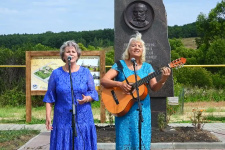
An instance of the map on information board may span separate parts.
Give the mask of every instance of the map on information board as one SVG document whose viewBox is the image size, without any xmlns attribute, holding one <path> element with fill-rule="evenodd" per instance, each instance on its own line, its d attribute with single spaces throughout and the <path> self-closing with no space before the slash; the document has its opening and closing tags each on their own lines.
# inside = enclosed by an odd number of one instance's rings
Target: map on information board
<svg viewBox="0 0 225 150">
<path fill-rule="evenodd" d="M 47 90 L 48 85 L 48 81 L 51 74 L 53 70 L 62 66 L 65 64 L 59 57 L 60 56 L 44 56 L 42 57 L 32 57 L 31 62 L 31 89 L 32 91 L 39 90 Z M 100 85 L 100 61 L 100 57 L 98 56 L 81 56 L 79 60 L 77 62 L 78 65 L 88 68 L 93 76 L 94 81 L 96 89 L 97 90 L 99 89 Z"/>
</svg>

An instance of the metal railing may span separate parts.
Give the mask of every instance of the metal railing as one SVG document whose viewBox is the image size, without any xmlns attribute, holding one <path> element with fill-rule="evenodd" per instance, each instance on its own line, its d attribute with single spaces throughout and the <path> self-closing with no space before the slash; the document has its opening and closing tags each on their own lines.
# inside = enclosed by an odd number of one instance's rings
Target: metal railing
<svg viewBox="0 0 225 150">
<path fill-rule="evenodd" d="M 183 67 L 225 67 L 225 64 L 217 64 L 215 65 L 183 65 Z M 111 66 L 104 66 L 107 68 L 113 67 Z"/>
<path fill-rule="evenodd" d="M 215 65 L 185 65 L 182 67 L 225 67 L 225 64 L 217 64 Z M 26 65 L 0 65 L 0 69 L 1 68 L 16 67 L 14 68 L 18 67 L 26 67 Z M 107 68 L 111 68 L 113 66 L 104 66 Z"/>
<path fill-rule="evenodd" d="M 11 67 L 9 68 L 15 67 L 13 68 L 20 67 L 26 67 L 26 65 L 0 65 L 0 68 L 6 68 Z"/>
</svg>

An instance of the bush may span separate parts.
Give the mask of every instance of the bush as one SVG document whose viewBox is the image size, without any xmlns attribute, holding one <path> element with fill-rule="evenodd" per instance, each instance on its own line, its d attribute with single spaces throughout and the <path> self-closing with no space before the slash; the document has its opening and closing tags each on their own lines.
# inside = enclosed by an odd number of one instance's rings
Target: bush
<svg viewBox="0 0 225 150">
<path fill-rule="evenodd" d="M 225 87 L 225 76 L 222 76 L 218 74 L 213 74 L 215 75 L 212 75 L 213 84 L 215 88 L 220 89 L 224 89 Z"/>
<path fill-rule="evenodd" d="M 35 107 L 44 106 L 45 104 L 43 101 L 44 96 L 42 95 L 36 95 L 31 97 L 32 103 L 32 107 Z"/>
<path fill-rule="evenodd" d="M 163 131 L 165 128 L 167 124 L 166 123 L 165 119 L 166 117 L 164 113 L 162 112 L 161 111 L 158 115 L 157 120 L 158 126 L 160 131 Z"/>
<path fill-rule="evenodd" d="M 24 92 L 17 86 L 18 87 L 14 87 L 13 89 L 5 91 L 1 96 L 0 99 L 0 106 L 8 106 L 6 105 L 15 106 L 24 106 L 26 103 L 26 96 Z"/>
<path fill-rule="evenodd" d="M 183 95 L 185 95 L 184 99 L 185 97 L 185 102 L 198 102 L 202 101 L 200 102 L 206 101 L 204 102 L 214 101 L 218 102 L 219 101 L 224 101 L 225 97 L 225 91 L 222 89 L 221 89 L 207 88 L 190 87 L 185 87 L 185 94 Z"/>
<path fill-rule="evenodd" d="M 174 78 L 176 78 L 177 82 L 181 83 L 185 85 L 195 86 L 200 87 L 213 87 L 213 85 L 212 74 L 204 68 L 183 68 L 176 70 L 176 68 L 173 72 L 174 74 Z"/>
</svg>

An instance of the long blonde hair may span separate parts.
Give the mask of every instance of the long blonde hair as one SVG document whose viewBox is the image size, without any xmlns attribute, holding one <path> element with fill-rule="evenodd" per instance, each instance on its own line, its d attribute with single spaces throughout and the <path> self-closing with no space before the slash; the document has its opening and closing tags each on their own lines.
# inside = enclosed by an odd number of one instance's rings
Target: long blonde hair
<svg viewBox="0 0 225 150">
<path fill-rule="evenodd" d="M 130 59 L 129 50 L 129 49 L 131 42 L 136 41 L 134 42 L 139 42 L 141 43 L 143 47 L 143 51 L 142 55 L 141 62 L 144 62 L 145 61 L 145 57 L 146 51 L 145 42 L 141 39 L 142 35 L 142 34 L 137 31 L 135 35 L 132 35 L 126 48 L 123 54 L 122 53 L 122 58 L 123 60 L 127 60 Z"/>
</svg>

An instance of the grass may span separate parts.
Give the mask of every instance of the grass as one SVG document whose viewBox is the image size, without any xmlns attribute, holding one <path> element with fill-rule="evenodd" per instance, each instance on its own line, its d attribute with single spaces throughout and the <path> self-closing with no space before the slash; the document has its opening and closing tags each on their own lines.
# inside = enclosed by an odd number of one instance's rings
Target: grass
<svg viewBox="0 0 225 150">
<path fill-rule="evenodd" d="M 222 122 L 223 123 L 225 123 L 225 117 L 224 116 L 216 117 L 212 115 L 213 116 L 208 116 L 205 118 L 211 122 L 218 122 L 218 120 Z"/>
<path fill-rule="evenodd" d="M 28 130 L 22 129 L 24 130 L 17 130 L 9 131 L 11 130 L 4 131 L 0 131 L 0 150 L 12 150 L 20 148 L 23 145 L 27 142 L 33 137 L 40 133 L 40 131 L 32 130 Z M 0 123 L 6 124 L 27 124 L 26 121 L 26 111 L 25 107 L 12 107 L 9 106 L 5 107 L 1 107 L 0 110 Z M 44 106 L 40 107 L 32 108 L 32 121 L 28 124 L 45 124 L 45 107 Z M 97 116 L 95 120 L 96 124 L 100 122 L 99 108 L 96 108 L 98 104 L 95 104 L 93 110 L 92 110 L 94 115 Z"/>
<path fill-rule="evenodd" d="M 217 111 L 217 109 L 213 107 L 210 107 L 206 109 L 206 112 L 211 112 L 212 113 L 216 111 Z"/>
<path fill-rule="evenodd" d="M 210 99 L 209 101 L 185 102 L 184 105 L 183 114 L 179 111 L 171 116 L 170 123 L 191 123 L 190 117 L 193 109 L 201 109 L 205 110 L 202 115 L 210 122 L 221 122 L 225 123 L 225 101 L 220 101 L 216 102 L 211 99 L 211 96 L 207 96 L 207 94 L 214 93 L 217 91 L 213 90 L 209 90 L 205 91 L 202 89 L 198 90 L 194 88 L 185 92 L 185 98 L 184 96 L 185 101 L 191 97 L 197 100 L 205 96 Z M 20 131 L 0 131 L 0 150 L 7 150 L 16 149 L 20 147 L 26 143 L 31 138 L 39 133 L 39 131 L 18 130 Z M 26 110 L 25 106 L 23 107 L 13 107 L 7 106 L 0 108 L 0 123 L 26 124 Z M 45 105 L 40 107 L 32 107 L 32 121 L 28 124 L 45 124 Z M 94 118 L 95 123 L 100 123 L 100 102 L 95 102 L 92 106 L 92 110 Z M 109 123 L 110 117 L 106 110 L 106 122 Z M 219 91 L 220 95 L 219 99 L 223 98 L 224 92 Z M 208 93 L 203 95 L 202 93 Z M 200 96 L 194 96 L 198 94 Z"/>
<path fill-rule="evenodd" d="M 208 122 L 224 122 L 225 124 L 225 101 L 221 101 L 223 102 L 189 102 L 184 104 L 184 112 L 183 114 L 179 113 L 177 113 L 171 116 L 171 118 L 170 123 L 174 122 L 179 123 L 191 123 L 190 119 L 188 118 L 191 114 L 193 108 L 199 109 L 203 109 L 205 110 L 203 115 L 205 115 L 207 120 L 211 120 Z M 17 149 L 23 145 L 33 137 L 40 133 L 38 132 L 40 131 L 24 130 L 20 130 L 16 131 L 0 131 L 0 150 L 10 150 Z M 25 117 L 26 113 L 25 111 L 25 107 L 11 107 L 7 106 L 9 107 L 2 107 L 0 110 L 0 123 L 26 124 Z M 32 108 L 32 120 L 30 124 L 44 124 L 45 122 L 45 108 L 43 105 L 42 107 Z M 92 109 L 93 114 L 95 123 L 99 123 L 100 121 L 100 110 L 98 107 L 94 106 Z M 109 123 L 109 116 L 106 110 L 107 123 Z"/>
<path fill-rule="evenodd" d="M 197 49 L 197 46 L 195 41 L 195 37 L 191 37 L 193 38 L 182 38 L 181 40 L 184 45 L 186 48 Z"/>
<path fill-rule="evenodd" d="M 207 122 L 225 122 L 225 110 L 224 112 L 225 106 L 225 101 L 216 102 L 210 101 L 212 102 L 192 102 L 184 103 L 184 107 L 183 114 L 179 111 L 171 116 L 170 122 L 176 123 L 185 122 L 190 122 L 190 117 L 194 116 L 193 115 L 193 109 L 198 110 L 204 110 L 202 115 L 209 121 Z"/>
<path fill-rule="evenodd" d="M 183 115 L 180 110 L 176 113 L 172 115 L 171 116 L 170 122 L 175 122 L 190 121 L 189 117 L 192 115 L 192 110 L 195 109 L 201 109 L 205 110 L 203 114 L 206 118 L 208 116 L 213 117 L 213 119 L 209 119 L 209 120 L 217 122 L 225 122 L 224 115 L 225 117 L 225 101 L 216 102 L 210 101 L 212 102 L 192 102 L 184 103 Z M 25 107 L 12 107 L 6 106 L 8 107 L 2 107 L 0 110 L 0 123 L 7 124 L 5 123 L 20 124 L 27 124 L 26 121 L 26 111 Z M 28 124 L 45 124 L 45 107 L 44 106 L 40 107 L 32 108 L 32 121 Z M 95 106 L 92 109 L 93 114 L 95 123 L 100 123 L 100 108 Z M 106 121 L 109 122 L 110 117 L 106 110 Z"/>
<path fill-rule="evenodd" d="M 0 131 L 0 150 L 12 150 L 17 149 L 21 147 L 23 145 L 33 137 L 40 133 L 40 131 L 34 130 L 28 130 L 22 129 L 24 130 L 20 130 L 4 131 Z"/>
<path fill-rule="evenodd" d="M 224 101 L 225 99 L 225 93 L 224 89 L 207 88 L 190 87 L 185 87 L 184 91 L 185 95 L 184 94 L 185 102 L 200 102 L 198 101 L 205 102 L 210 102 L 214 101 L 215 102 Z M 214 106 L 213 104 L 212 106 Z"/>
<path fill-rule="evenodd" d="M 29 123 L 26 123 L 26 108 L 24 107 L 13 107 L 8 106 L 4 107 L 1 107 L 0 112 L 0 123 L 4 123 L 4 124 L 8 123 L 13 124 L 27 124 Z M 45 106 L 40 106 L 42 107 L 33 107 L 32 110 L 32 119 L 30 123 L 29 124 L 45 124 Z M 95 103 L 93 106 L 92 110 L 95 122 L 95 123 L 99 123 L 100 121 L 100 111 L 99 104 Z M 99 101 L 98 103 L 100 103 Z M 53 113 L 51 114 L 53 115 Z M 53 116 L 51 117 L 53 118 Z"/>
<path fill-rule="evenodd" d="M 5 107 L 1 107 L 0 112 L 0 123 L 5 123 L 22 124 L 26 124 L 26 108 L 24 107 L 13 107 L 7 106 Z M 45 124 L 45 108 L 43 105 L 42 107 L 32 108 L 32 121 L 28 124 Z"/>
</svg>

